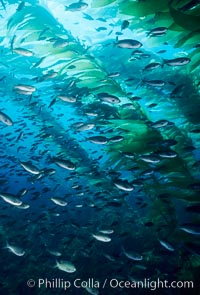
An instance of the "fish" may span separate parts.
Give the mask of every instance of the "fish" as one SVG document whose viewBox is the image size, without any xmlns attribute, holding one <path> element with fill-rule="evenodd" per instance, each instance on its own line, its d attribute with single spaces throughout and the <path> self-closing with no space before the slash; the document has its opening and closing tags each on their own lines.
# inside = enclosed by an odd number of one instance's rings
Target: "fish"
<svg viewBox="0 0 200 295">
<path fill-rule="evenodd" d="M 101 234 L 92 234 L 93 237 L 97 240 L 103 242 L 110 242 L 111 240 L 111 238 L 105 235 Z"/>
<path fill-rule="evenodd" d="M 168 125 L 169 123 L 169 121 L 164 119 L 160 120 L 159 120 L 155 122 L 151 123 L 151 127 L 153 128 L 157 128 L 156 129 L 164 127 Z"/>
<path fill-rule="evenodd" d="M 108 235 L 114 233 L 114 230 L 110 229 L 106 230 L 99 230 L 100 233 L 103 234 L 107 235 L 108 233 Z"/>
<path fill-rule="evenodd" d="M 76 267 L 69 261 L 63 260 L 57 261 L 56 259 L 56 266 L 54 267 L 58 268 L 58 269 L 68 273 L 72 273 L 76 272 Z"/>
<path fill-rule="evenodd" d="M 0 193 L 0 197 L 6 202 L 10 204 L 15 206 L 19 206 L 22 205 L 23 201 L 22 203 L 22 200 L 15 196 L 15 195 L 7 193 Z"/>
<path fill-rule="evenodd" d="M 142 261 L 143 259 L 143 255 L 137 254 L 139 253 L 134 252 L 128 253 L 130 252 L 125 251 L 124 247 L 122 250 L 124 255 L 128 258 L 134 261 Z"/>
<path fill-rule="evenodd" d="M 57 77 L 58 73 L 53 71 L 54 72 L 50 72 L 44 75 L 39 79 L 37 80 L 41 81 L 45 81 L 49 79 L 51 79 Z"/>
<path fill-rule="evenodd" d="M 112 143 L 120 142 L 124 140 L 124 137 L 119 135 L 115 136 L 114 136 L 110 138 L 109 137 L 109 141 L 108 139 L 109 143 L 111 142 Z"/>
<path fill-rule="evenodd" d="M 200 248 L 199 231 L 200 156 L 199 93 L 200 84 L 198 68 L 200 51 L 198 6 L 193 5 L 192 0 L 173 0 L 165 1 L 129 0 L 125 1 L 105 0 L 36 1 L 4 1 L 6 11 L 1 7 L 2 36 L 0 36 L 1 49 L 0 74 L 1 110 L 12 119 L 13 126 L 7 126 L 1 121 L 0 178 L 1 189 L 0 234 L 1 240 L 11 242 L 11 247 L 20 246 L 25 253 L 22 261 L 7 249 L 2 250 L 10 257 L 2 259 L 2 283 L 0 287 L 5 294 L 14 293 L 15 289 L 19 290 L 23 279 L 23 272 L 38 277 L 38 268 L 43 273 L 50 268 L 50 279 L 59 271 L 69 277 L 71 284 L 77 277 L 86 280 L 90 272 L 87 263 L 91 262 L 93 274 L 100 282 L 115 275 L 117 280 L 138 281 L 148 275 L 150 279 L 160 277 L 178 281 L 189 275 L 190 280 L 197 284 Z M 105 291 L 91 287 L 76 293 L 100 293 Z M 47 286 L 54 288 L 63 281 L 52 279 Z M 117 287 L 115 293 L 126 292 Z M 18 278 L 19 286 L 11 285 Z M 19 269 L 28 260 L 27 267 Z M 104 293 L 113 293 L 107 288 Z M 184 61 L 176 58 L 189 58 Z"/>
<path fill-rule="evenodd" d="M 25 255 L 25 251 L 21 248 L 20 247 L 11 245 L 7 243 L 6 247 L 5 248 L 9 250 L 11 252 L 17 256 L 18 256 L 20 257 Z"/>
<path fill-rule="evenodd" d="M 76 169 L 76 165 L 69 160 L 67 160 L 59 158 L 52 158 L 53 162 L 58 165 L 58 166 L 63 168 L 67 170 L 71 170 L 72 171 Z"/>
<path fill-rule="evenodd" d="M 23 138 L 24 134 L 24 132 L 20 132 L 17 138 L 16 137 L 16 141 L 18 141 Z"/>
<path fill-rule="evenodd" d="M 57 205 L 62 206 L 67 206 L 68 203 L 64 200 L 60 198 L 56 197 L 52 197 L 51 200 L 53 202 Z"/>
<path fill-rule="evenodd" d="M 178 156 L 178 154 L 176 152 L 172 151 L 162 151 L 164 152 L 160 152 L 158 153 L 159 157 L 164 158 L 174 158 Z"/>
<path fill-rule="evenodd" d="M 93 21 L 94 19 L 92 16 L 84 12 L 83 11 L 83 16 L 85 19 Z"/>
<path fill-rule="evenodd" d="M 15 85 L 13 89 L 16 91 L 21 91 L 23 92 L 24 90 L 25 94 L 27 92 L 31 94 L 36 91 L 36 87 L 30 85 L 18 84 L 20 85 Z"/>
<path fill-rule="evenodd" d="M 40 170 L 30 162 L 24 162 L 20 161 L 20 165 L 28 172 L 35 175 L 39 175 L 41 172 L 41 170 Z"/>
<path fill-rule="evenodd" d="M 34 55 L 35 54 L 31 51 L 23 48 L 13 48 L 12 51 L 18 54 L 23 56 L 30 57 Z"/>
<path fill-rule="evenodd" d="M 13 122 L 11 118 L 6 114 L 1 111 L 0 112 L 0 122 L 1 122 L 8 126 L 12 126 L 13 124 Z"/>
<path fill-rule="evenodd" d="M 146 79 L 142 80 L 142 84 L 143 83 L 150 86 L 157 87 L 162 87 L 166 85 L 166 82 L 162 80 L 144 80 Z"/>
<path fill-rule="evenodd" d="M 167 27 L 156 27 L 158 28 L 154 28 L 150 30 L 147 34 L 147 36 L 152 37 L 158 37 L 163 36 L 167 33 L 168 29 Z"/>
<path fill-rule="evenodd" d="M 184 12 L 185 11 L 191 10 L 195 8 L 200 4 L 199 1 L 200 0 L 191 0 L 191 1 L 182 6 L 183 7 L 181 7 L 177 9 Z"/>
<path fill-rule="evenodd" d="M 128 20 L 124 20 L 121 25 L 121 31 L 124 30 L 129 27 L 129 23 L 130 24 Z"/>
<path fill-rule="evenodd" d="M 56 98 L 54 98 L 50 103 L 48 107 L 49 108 L 51 108 L 56 102 Z"/>
<path fill-rule="evenodd" d="M 25 5 L 25 2 L 23 1 L 21 1 L 18 6 L 16 10 L 18 12 L 22 10 Z"/>
<path fill-rule="evenodd" d="M 49 253 L 54 256 L 59 257 L 63 254 L 62 253 L 58 251 L 54 250 L 48 250 Z"/>
<path fill-rule="evenodd" d="M 153 63 L 151 63 L 144 67 L 142 71 L 151 71 L 158 68 L 162 66 L 161 63 L 151 62 Z"/>
<path fill-rule="evenodd" d="M 140 156 L 140 159 L 145 162 L 150 163 L 156 164 L 160 162 L 160 158 L 158 156 L 154 155 L 144 155 Z"/>
<path fill-rule="evenodd" d="M 69 45 L 69 41 L 61 38 L 59 38 L 53 43 L 53 47 L 56 48 L 63 48 Z"/>
<path fill-rule="evenodd" d="M 114 78 L 120 76 L 120 73 L 118 72 L 114 72 L 109 74 L 106 76 L 109 78 Z"/>
<path fill-rule="evenodd" d="M 142 47 L 142 43 L 136 40 L 130 39 L 125 39 L 121 40 L 118 40 L 115 45 L 120 48 L 130 49 L 134 49 Z"/>
<path fill-rule="evenodd" d="M 95 124 L 91 123 L 86 124 L 82 123 L 81 124 L 81 125 L 74 129 L 77 131 L 87 131 L 93 129 L 95 126 Z"/>
<path fill-rule="evenodd" d="M 175 250 L 174 247 L 169 244 L 169 243 L 162 240 L 159 240 L 160 244 L 166 249 L 170 251 L 174 251 Z"/>
<path fill-rule="evenodd" d="M 89 137 L 88 140 L 89 141 L 96 144 L 104 144 L 108 143 L 109 140 L 104 136 L 91 136 L 93 137 Z"/>
<path fill-rule="evenodd" d="M 127 158 L 132 159 L 136 158 L 135 157 L 134 153 L 128 152 L 122 152 L 122 155 Z"/>
<path fill-rule="evenodd" d="M 95 29 L 97 30 L 95 31 L 99 32 L 107 30 L 107 28 L 105 27 L 99 27 Z"/>
<path fill-rule="evenodd" d="M 26 203 L 22 203 L 21 205 L 16 206 L 16 208 L 25 210 L 30 208 L 30 205 Z"/>
<path fill-rule="evenodd" d="M 78 2 L 75 2 L 69 5 L 70 6 L 65 6 L 65 10 L 67 11 L 71 11 L 72 12 L 85 10 L 88 6 L 88 4 L 84 2 L 82 2 L 82 0 Z"/>
<path fill-rule="evenodd" d="M 193 235 L 200 235 L 200 228 L 195 226 L 180 226 L 179 228 L 180 230 L 190 234 Z"/>
<path fill-rule="evenodd" d="M 115 182 L 114 180 L 114 185 L 121 190 L 130 192 L 134 190 L 134 186 L 127 182 L 128 181 L 120 180 L 116 180 Z"/>
<path fill-rule="evenodd" d="M 98 96 L 99 99 L 105 102 L 112 103 L 112 104 L 116 104 L 120 103 L 120 99 L 117 97 L 116 96 L 105 93 L 99 93 Z"/>
<path fill-rule="evenodd" d="M 163 60 L 163 64 L 165 64 L 169 66 L 182 66 L 186 65 L 191 62 L 191 59 L 187 57 L 178 57 L 180 58 L 170 59 L 165 59 Z"/>
<path fill-rule="evenodd" d="M 77 100 L 77 98 L 76 97 L 61 95 L 56 96 L 63 101 L 71 103 L 75 103 Z"/>
</svg>

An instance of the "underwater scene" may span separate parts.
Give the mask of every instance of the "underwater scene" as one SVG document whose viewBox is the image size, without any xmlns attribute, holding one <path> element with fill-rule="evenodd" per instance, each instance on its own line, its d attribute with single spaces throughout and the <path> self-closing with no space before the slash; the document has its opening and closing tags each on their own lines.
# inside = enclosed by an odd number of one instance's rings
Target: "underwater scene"
<svg viewBox="0 0 200 295">
<path fill-rule="evenodd" d="M 200 74 L 200 0 L 192 0 L 30 0 L 24 1 L 0 0 L 0 143 L 0 245 L 1 249 L 0 264 L 0 295 L 59 294 L 108 295 L 123 294 L 159 294 L 163 295 L 200 294 Z"/>
</svg>

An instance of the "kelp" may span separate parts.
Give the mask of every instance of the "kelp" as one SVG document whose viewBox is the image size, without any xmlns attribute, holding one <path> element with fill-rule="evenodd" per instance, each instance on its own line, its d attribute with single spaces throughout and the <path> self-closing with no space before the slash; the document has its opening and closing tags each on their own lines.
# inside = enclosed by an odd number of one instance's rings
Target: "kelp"
<svg viewBox="0 0 200 295">
<path fill-rule="evenodd" d="M 93 102 L 98 101 L 98 93 L 106 93 L 119 97 L 120 103 L 116 106 L 110 106 L 109 114 L 103 122 L 97 118 L 95 122 L 98 126 L 108 126 L 112 131 L 112 135 L 123 134 L 124 140 L 120 143 L 108 143 L 102 150 L 106 151 L 107 156 L 103 165 L 104 170 L 113 169 L 116 173 L 120 169 L 130 172 L 136 164 L 141 172 L 150 166 L 139 158 L 143 155 L 150 154 L 160 149 L 160 144 L 165 139 L 179 139 L 179 143 L 172 150 L 178 150 L 178 156 L 174 159 L 162 159 L 158 165 L 153 166 L 155 172 L 150 181 L 144 182 L 142 190 L 153 198 L 160 193 L 169 193 L 175 198 L 193 201 L 197 201 L 197 194 L 192 192 L 188 187 L 193 181 L 193 173 L 188 167 L 193 160 L 193 155 L 186 159 L 180 149 L 190 143 L 187 134 L 182 133 L 182 126 L 174 126 L 172 130 L 165 129 L 157 130 L 153 129 L 149 123 L 153 120 L 154 115 L 146 112 L 142 104 L 133 101 L 134 110 L 120 110 L 123 104 L 131 101 L 132 94 L 128 94 L 124 84 L 108 77 L 108 69 L 95 54 L 95 49 L 86 50 L 70 33 L 62 28 L 47 11 L 43 14 L 44 8 L 33 6 L 22 9 L 19 13 L 12 16 L 8 24 L 8 35 L 11 39 L 22 27 L 24 32 L 20 34 L 21 38 L 25 37 L 25 41 L 21 45 L 29 44 L 33 49 L 36 58 L 45 57 L 38 67 L 42 71 L 47 69 L 58 71 L 58 79 L 69 81 L 75 81 L 75 88 L 71 88 L 75 92 L 83 88 L 89 96 L 87 101 L 87 95 L 80 98 L 79 105 L 82 109 L 89 107 Z M 150 51 L 153 46 L 169 41 L 178 46 L 193 46 L 198 37 L 198 31 L 193 35 L 194 30 L 190 31 L 196 23 L 196 18 L 187 28 L 178 20 L 183 13 L 172 7 L 168 7 L 168 1 L 152 1 L 135 2 L 131 1 L 119 2 L 119 15 L 134 17 L 129 21 L 134 24 L 134 19 L 141 21 L 141 28 L 143 23 L 147 32 L 157 25 L 157 19 L 159 25 L 170 25 L 169 30 L 163 38 L 155 40 L 149 36 Z M 152 88 L 148 88 L 144 90 L 139 88 L 132 91 L 142 95 L 143 100 L 152 97 L 158 102 L 166 97 L 164 91 Z M 66 37 L 72 43 L 63 48 L 55 48 L 50 40 L 54 40 L 61 35 Z M 188 72 L 197 70 L 199 50 L 197 47 L 191 54 L 192 61 L 187 68 Z M 175 107 L 178 103 L 171 99 L 168 106 L 173 106 L 172 110 L 161 109 L 164 117 L 170 110 L 173 118 L 175 108 L 176 117 L 182 116 L 181 107 Z M 106 178 L 100 180 L 88 175 L 92 183 L 101 184 L 112 188 L 112 183 Z M 115 1 L 93 1 L 92 7 L 103 7 L 111 4 L 115 5 Z M 136 157 L 131 162 L 123 158 L 123 152 L 131 152 Z M 166 74 L 165 78 L 177 79 L 177 71 L 169 70 Z M 183 37 L 186 28 L 188 39 L 195 37 L 191 44 Z M 185 19 L 189 20 L 193 16 L 184 14 Z M 140 177 L 136 171 L 133 177 Z M 163 204 L 163 213 L 167 210 Z M 33 34 L 26 33 L 33 29 Z M 40 40 L 42 35 L 45 40 Z M 100 172 L 97 176 L 103 176 Z M 152 215 L 157 214 L 158 209 Z M 153 23 L 149 22 L 152 18 Z M 167 19 L 170 14 L 170 20 Z"/>
<path fill-rule="evenodd" d="M 159 1 L 159 2 L 155 0 L 144 1 L 134 2 L 130 0 L 126 1 L 120 2 L 119 9 L 120 14 L 123 14 L 138 17 L 144 17 L 150 14 L 154 14 L 154 13 L 162 11 L 166 11 L 168 8 L 168 2 L 167 0 Z"/>
<path fill-rule="evenodd" d="M 170 6 L 170 13 L 176 24 L 177 24 L 183 28 L 187 30 L 195 31 L 199 31 L 200 27 L 200 16 L 193 14 L 195 13 L 191 14 L 184 13 L 178 10 L 177 10 Z"/>
<path fill-rule="evenodd" d="M 117 4 L 117 0 L 92 0 L 91 7 L 93 8 L 97 8 L 106 6 L 111 4 L 115 2 L 115 4 Z"/>
<path fill-rule="evenodd" d="M 174 43 L 177 48 L 186 46 L 187 50 L 191 49 L 194 45 L 194 43 L 198 44 L 198 41 L 200 37 L 200 15 L 199 11 L 200 9 L 198 5 L 194 9 L 182 12 L 180 8 L 187 4 L 188 4 L 188 0 L 184 1 L 159 1 L 154 0 L 142 1 L 133 1 L 118 1 L 118 15 L 124 19 L 129 18 L 130 28 L 133 30 L 139 30 L 138 27 L 140 27 L 147 30 L 148 33 L 152 28 L 151 22 L 153 23 L 158 27 L 162 26 L 168 28 L 167 36 L 156 38 L 152 38 L 148 41 L 151 46 L 155 46 L 168 41 L 169 39 L 171 43 Z M 192 60 L 190 66 L 192 71 L 197 70 L 198 66 L 197 62 Z M 105 8 L 110 5 L 109 1 L 101 2 L 101 7 Z M 191 35 L 190 31 L 195 33 L 195 38 L 191 39 Z M 185 36 L 185 30 L 189 31 L 188 32 L 187 36 Z M 195 57 L 195 54 L 192 56 Z M 114 1 L 114 5 L 116 5 Z"/>
</svg>

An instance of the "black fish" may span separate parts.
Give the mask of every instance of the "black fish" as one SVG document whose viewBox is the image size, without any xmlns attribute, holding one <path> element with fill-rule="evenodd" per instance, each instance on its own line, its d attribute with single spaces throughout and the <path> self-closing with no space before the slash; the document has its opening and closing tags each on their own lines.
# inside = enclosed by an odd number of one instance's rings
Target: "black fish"
<svg viewBox="0 0 200 295">
<path fill-rule="evenodd" d="M 52 107 L 55 103 L 56 102 L 56 98 L 54 98 L 50 103 L 48 107 L 48 108 Z"/>
<path fill-rule="evenodd" d="M 93 20 L 95 19 L 88 14 L 87 13 L 83 13 L 84 16 L 82 17 L 88 20 Z"/>
<path fill-rule="evenodd" d="M 130 21 L 124 20 L 121 26 L 121 30 L 123 30 L 127 28 L 128 28 L 128 27 L 130 23 L 128 22 Z"/>
<path fill-rule="evenodd" d="M 191 1 L 180 8 L 178 9 L 182 11 L 186 11 L 192 9 L 193 9 L 200 4 L 200 1 L 198 0 L 193 0 Z"/>
<path fill-rule="evenodd" d="M 19 7 L 15 10 L 18 11 L 18 12 L 22 10 L 25 5 L 25 2 L 23 1 L 17 6 Z"/>
</svg>

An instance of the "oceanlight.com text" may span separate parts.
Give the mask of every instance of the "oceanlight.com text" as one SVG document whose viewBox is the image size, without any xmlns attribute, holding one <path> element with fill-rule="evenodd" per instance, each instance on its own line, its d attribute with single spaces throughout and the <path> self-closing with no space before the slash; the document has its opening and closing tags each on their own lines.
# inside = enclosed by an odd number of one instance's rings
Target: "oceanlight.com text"
<svg viewBox="0 0 200 295">
<path fill-rule="evenodd" d="M 66 280 L 63 278 L 56 278 L 50 279 L 44 278 L 40 278 L 36 280 L 30 279 L 27 282 L 28 287 L 32 288 L 35 287 L 49 289 L 61 289 L 66 290 L 72 288 L 82 289 L 86 288 L 99 289 L 130 289 L 148 289 L 152 291 L 159 289 L 171 288 L 172 289 L 190 289 L 194 288 L 194 281 L 176 281 L 160 280 L 159 278 L 156 280 L 151 280 L 148 278 L 139 281 L 133 280 L 121 280 L 114 278 L 110 279 L 106 278 L 104 280 L 100 280 L 93 278 L 89 278 L 86 280 L 82 280 L 81 278 L 77 278 L 73 280 Z"/>
<path fill-rule="evenodd" d="M 159 280 L 161 279 L 153 280 L 148 279 L 144 278 L 146 279 L 140 281 L 128 280 L 122 280 L 112 279 L 108 281 L 107 280 L 106 286 L 108 282 L 108 284 L 111 288 L 132 289 L 142 288 L 149 289 L 153 291 L 157 289 L 172 288 L 185 288 L 189 289 L 190 288 L 194 288 L 194 284 L 193 281 L 173 281 L 171 282 L 167 280 Z"/>
</svg>

